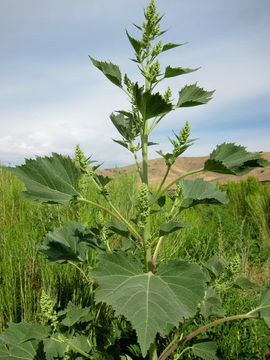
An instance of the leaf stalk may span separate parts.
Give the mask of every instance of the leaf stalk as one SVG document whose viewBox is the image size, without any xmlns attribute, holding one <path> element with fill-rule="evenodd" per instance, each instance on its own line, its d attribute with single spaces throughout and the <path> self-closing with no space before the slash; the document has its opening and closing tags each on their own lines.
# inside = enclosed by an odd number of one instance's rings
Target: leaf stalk
<svg viewBox="0 0 270 360">
<path fill-rule="evenodd" d="M 245 313 L 247 314 L 234 315 L 215 320 L 197 329 L 181 339 L 180 341 L 178 340 L 173 339 L 173 340 L 164 351 L 158 358 L 157 360 L 164 360 L 168 358 L 179 346 L 183 345 L 195 337 L 211 328 L 223 323 L 231 321 L 233 321 L 251 319 L 256 319 L 256 317 L 249 314 L 249 313 Z"/>
</svg>

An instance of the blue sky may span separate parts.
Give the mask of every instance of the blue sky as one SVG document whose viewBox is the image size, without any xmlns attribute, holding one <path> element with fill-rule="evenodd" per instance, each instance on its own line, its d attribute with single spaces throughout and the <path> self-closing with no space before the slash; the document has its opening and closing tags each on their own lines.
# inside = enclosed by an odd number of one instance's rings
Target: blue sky
<svg viewBox="0 0 270 360">
<path fill-rule="evenodd" d="M 139 75 L 135 64 L 128 59 L 134 55 L 125 35 L 125 28 L 134 36 L 138 34 L 132 23 L 142 23 L 144 9 L 148 2 L 143 0 L 45 0 L 1 0 L 0 25 L 0 126 L 0 164 L 19 164 L 26 158 L 58 152 L 71 155 L 76 144 L 80 144 L 85 153 L 104 163 L 105 167 L 126 165 L 133 162 L 131 155 L 110 139 L 119 138 L 109 118 L 111 111 L 128 108 L 126 96 L 105 78 L 89 61 L 88 54 L 100 60 L 109 60 L 119 65 L 123 73 L 127 72 L 133 80 L 139 80 Z M 164 53 L 160 63 L 165 66 L 202 67 L 198 72 L 172 79 L 165 84 L 171 86 L 175 98 L 184 85 L 196 82 L 208 90 L 217 89 L 213 99 L 208 105 L 176 111 L 163 120 L 151 139 L 160 143 L 158 147 L 151 149 L 150 157 L 157 157 L 156 150 L 169 150 L 168 136 L 172 135 L 172 129 L 178 131 L 187 119 L 191 123 L 192 137 L 199 138 L 194 146 L 186 152 L 186 156 L 208 155 L 219 142 L 230 141 L 242 144 L 252 151 L 270 151 L 270 70 L 270 0 L 191 0 L 187 1 L 169 0 L 156 0 L 158 10 L 164 15 L 163 27 L 169 31 L 165 34 L 164 42 L 189 42 L 184 46 Z"/>
</svg>

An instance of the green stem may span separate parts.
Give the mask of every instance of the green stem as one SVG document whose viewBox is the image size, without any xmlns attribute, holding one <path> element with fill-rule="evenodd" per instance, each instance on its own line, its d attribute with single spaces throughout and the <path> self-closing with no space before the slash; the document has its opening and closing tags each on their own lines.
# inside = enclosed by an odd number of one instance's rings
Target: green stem
<svg viewBox="0 0 270 360">
<path fill-rule="evenodd" d="M 137 170 L 138 173 L 142 182 L 143 182 L 142 173 L 138 160 L 137 153 L 135 152 L 133 152 L 134 157 Z"/>
<path fill-rule="evenodd" d="M 201 169 L 196 169 L 192 171 L 186 173 L 182 175 L 175 179 L 171 182 L 165 187 L 162 189 L 161 187 L 156 193 L 152 201 L 152 204 L 162 195 L 178 181 L 182 179 L 191 175 L 193 175 L 204 171 L 204 168 L 199 168 Z"/>
<path fill-rule="evenodd" d="M 144 133 L 142 137 L 142 181 L 143 183 L 148 185 L 148 142 L 147 127 L 145 123 L 144 128 Z"/>
<path fill-rule="evenodd" d="M 163 242 L 164 238 L 162 235 L 159 239 L 154 252 L 152 259 L 152 264 L 153 268 L 155 268 L 157 264 L 157 259 L 159 251 Z"/>
<path fill-rule="evenodd" d="M 158 359 L 157 354 L 157 347 L 155 343 L 154 343 L 152 344 L 151 345 L 149 351 L 149 360 L 156 360 Z"/>
<path fill-rule="evenodd" d="M 75 267 L 82 275 L 85 279 L 88 283 L 90 281 L 86 274 L 85 273 L 78 265 L 71 261 L 68 261 L 68 263 Z"/>
<path fill-rule="evenodd" d="M 52 340 L 56 342 L 63 343 L 67 344 L 71 349 L 80 354 L 89 359 L 91 359 L 91 356 L 79 348 L 75 345 L 71 343 L 66 339 L 61 340 L 56 338 L 52 338 L 54 337 L 50 338 Z"/>
<path fill-rule="evenodd" d="M 191 350 L 193 348 L 190 347 L 185 348 L 180 354 L 179 353 L 178 359 L 180 359 L 184 353 Z"/>
<path fill-rule="evenodd" d="M 171 168 L 172 167 L 167 165 L 167 168 L 162 180 L 158 188 L 157 193 L 158 194 L 161 190 L 166 180 Z"/>
<path fill-rule="evenodd" d="M 248 312 L 247 314 L 235 315 L 218 319 L 199 328 L 194 331 L 181 339 L 180 341 L 174 339 L 158 358 L 157 360 L 164 360 L 168 358 L 179 346 L 183 345 L 195 337 L 213 327 L 226 322 L 240 320 L 253 319 L 257 317 L 251 315 L 250 316 Z"/>
<path fill-rule="evenodd" d="M 84 202 L 98 208 L 107 213 L 119 221 L 125 224 L 129 230 L 132 235 L 138 240 L 141 242 L 143 242 L 143 238 L 141 236 L 133 227 L 118 211 L 113 205 L 113 209 L 116 212 L 114 212 L 111 210 L 98 203 L 95 202 L 81 197 L 81 198 L 76 199 L 79 201 Z"/>
</svg>

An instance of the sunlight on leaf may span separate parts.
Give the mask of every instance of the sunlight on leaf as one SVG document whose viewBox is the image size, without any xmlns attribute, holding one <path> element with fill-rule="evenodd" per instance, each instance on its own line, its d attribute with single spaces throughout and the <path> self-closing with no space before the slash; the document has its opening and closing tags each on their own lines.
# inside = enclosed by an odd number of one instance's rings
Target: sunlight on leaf
<svg viewBox="0 0 270 360">
<path fill-rule="evenodd" d="M 243 175 L 247 173 L 254 168 L 259 167 L 264 167 L 269 165 L 269 162 L 263 159 L 259 153 L 255 153 L 247 152 L 245 147 L 231 143 L 224 143 L 217 146 L 215 150 L 210 154 L 210 158 L 205 162 L 204 169 L 210 171 L 225 174 Z"/>
<path fill-rule="evenodd" d="M 79 179 L 82 174 L 79 168 L 76 166 L 71 158 L 54 153 L 51 157 L 38 157 L 35 159 L 27 159 L 24 164 L 10 169 L 15 175 L 19 177 L 26 187 L 27 191 L 23 193 L 32 200 L 45 203 L 55 203 L 66 205 L 68 205 L 70 201 L 80 196 L 79 189 Z"/>
<path fill-rule="evenodd" d="M 121 252 L 112 254 L 104 254 L 99 256 L 99 265 L 92 273 L 93 277 L 98 281 L 99 286 L 96 292 L 96 302 L 102 301 L 112 306 L 117 315 L 124 315 L 132 324 L 137 333 L 143 356 L 145 356 L 151 344 L 154 340 L 156 333 L 159 332 L 162 336 L 166 335 L 169 324 L 174 326 L 195 314 L 199 303 L 204 298 L 204 289 L 205 277 L 199 266 L 176 260 L 160 266 L 154 275 L 152 272 L 144 273 L 141 264 L 134 257 Z"/>
</svg>

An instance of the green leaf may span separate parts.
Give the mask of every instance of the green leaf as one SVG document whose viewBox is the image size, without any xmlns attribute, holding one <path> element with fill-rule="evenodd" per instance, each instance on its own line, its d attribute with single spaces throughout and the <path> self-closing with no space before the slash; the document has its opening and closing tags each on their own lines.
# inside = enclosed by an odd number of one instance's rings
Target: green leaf
<svg viewBox="0 0 270 360">
<path fill-rule="evenodd" d="M 138 84 L 135 84 L 134 89 L 134 97 L 135 103 L 141 114 L 144 120 L 147 120 L 151 118 L 168 112 L 172 110 L 172 104 L 169 103 L 165 101 L 163 97 L 158 93 L 153 94 L 149 91 L 145 92 L 144 93 L 143 88 L 139 87 Z"/>
<path fill-rule="evenodd" d="M 7 328 L 0 336 L 0 359 L 10 360 L 21 359 L 26 360 L 30 360 L 35 359 L 36 353 L 38 346 L 38 340 L 42 340 L 50 335 L 50 327 L 37 324 L 30 324 L 23 322 L 17 324 L 15 323 L 9 323 Z"/>
<path fill-rule="evenodd" d="M 201 313 L 206 319 L 210 316 L 216 316 L 221 317 L 225 316 L 225 312 L 226 313 L 224 309 L 222 309 L 222 304 L 220 296 L 216 293 L 215 289 L 211 288 L 208 288 L 206 292 L 205 297 L 201 305 Z"/>
<path fill-rule="evenodd" d="M 27 159 L 24 165 L 17 166 L 16 168 L 11 168 L 11 171 L 22 180 L 25 185 L 27 190 L 24 194 L 31 199 L 37 201 L 45 203 L 57 203 L 67 205 L 74 199 L 79 196 L 80 196 L 78 183 L 79 179 L 82 174 L 79 168 L 74 163 L 70 157 L 65 157 L 55 153 L 50 157 L 38 157 L 35 159 Z"/>
<path fill-rule="evenodd" d="M 182 222 L 170 221 L 168 223 L 162 224 L 159 228 L 159 236 L 162 236 L 167 235 L 180 229 L 187 227 L 187 224 Z"/>
<path fill-rule="evenodd" d="M 17 359 L 24 360 L 32 360 L 36 359 L 36 355 L 37 345 L 33 346 L 33 344 L 29 342 L 25 343 L 16 345 L 18 346 L 14 346 L 8 347 L 0 344 L 0 360 L 19 360 Z"/>
<path fill-rule="evenodd" d="M 207 91 L 202 88 L 198 87 L 196 83 L 191 85 L 187 85 L 183 88 L 181 90 L 179 93 L 179 98 L 178 102 L 176 106 L 179 107 L 189 107 L 196 106 L 208 103 L 212 98 L 214 91 Z"/>
<path fill-rule="evenodd" d="M 269 328 L 270 328 L 270 289 L 269 289 L 265 291 L 265 292 L 262 296 L 260 305 L 259 306 L 254 312 L 259 313 L 260 317 L 263 318 Z"/>
<path fill-rule="evenodd" d="M 64 355 L 67 346 L 66 344 L 52 339 L 58 339 L 58 335 L 56 334 L 54 334 L 48 339 L 43 340 L 44 350 L 44 351 L 46 355 L 46 360 L 49 360 L 62 359 Z"/>
<path fill-rule="evenodd" d="M 181 44 L 173 43 L 166 43 L 168 44 L 164 44 L 162 50 L 162 52 L 164 52 L 177 47 L 185 45 L 186 43 Z"/>
<path fill-rule="evenodd" d="M 221 258 L 216 255 L 215 255 L 211 257 L 204 265 L 207 269 L 211 271 L 212 274 L 216 277 L 220 276 L 225 270 L 226 266 L 226 263 Z"/>
<path fill-rule="evenodd" d="M 86 336 L 82 335 L 77 335 L 67 341 L 71 344 L 75 346 L 79 349 L 87 353 L 91 350 L 91 348 L 89 344 L 88 338 Z"/>
<path fill-rule="evenodd" d="M 217 346 L 215 342 L 211 341 L 207 341 L 209 342 L 203 342 L 195 344 L 192 347 L 192 351 L 194 355 L 199 357 L 205 360 L 218 360 L 218 358 L 216 355 L 217 350 Z"/>
<path fill-rule="evenodd" d="M 129 233 L 129 231 L 127 227 L 124 224 L 114 220 L 114 221 L 111 222 L 105 225 L 106 227 L 115 233 L 122 236 L 127 237 L 128 237 Z"/>
<path fill-rule="evenodd" d="M 126 31 L 127 36 L 132 46 L 135 51 L 136 54 L 139 55 L 141 51 L 142 47 L 142 43 L 138 40 L 129 35 L 128 31 Z"/>
<path fill-rule="evenodd" d="M 90 309 L 89 307 L 81 308 L 81 307 L 70 302 L 69 302 L 65 310 L 58 312 L 58 316 L 62 317 L 63 315 L 63 319 L 61 320 L 61 324 L 66 325 L 64 326 L 70 327 L 76 324 L 78 324 L 92 320 L 92 316 L 90 313 Z"/>
<path fill-rule="evenodd" d="M 116 143 L 117 143 L 127 149 L 129 148 L 127 147 L 129 147 L 127 142 L 121 140 L 113 139 L 112 140 Z"/>
<path fill-rule="evenodd" d="M 88 232 L 87 236 L 85 236 L 86 228 L 75 222 L 70 222 L 61 227 L 55 229 L 47 234 L 39 250 L 41 252 L 47 256 L 49 261 L 56 262 L 65 263 L 69 261 L 75 261 L 84 262 L 88 260 L 88 255 L 89 247 L 98 248 L 98 244 L 93 241 L 95 234 Z"/>
<path fill-rule="evenodd" d="M 243 175 L 245 174 L 254 168 L 259 167 L 264 167 L 270 165 L 267 161 L 263 159 L 259 153 L 253 153 L 247 152 L 245 147 L 231 143 L 224 143 L 217 146 L 215 150 L 210 154 L 210 158 L 205 162 L 204 166 L 204 170 L 209 171 L 225 174 Z"/>
<path fill-rule="evenodd" d="M 90 56 L 89 56 L 94 66 L 96 66 L 109 80 L 117 86 L 122 87 L 122 76 L 119 68 L 117 65 L 110 63 L 96 60 Z"/>
<path fill-rule="evenodd" d="M 0 336 L 0 340 L 4 342 L 9 345 L 15 345 L 31 340 L 41 340 L 49 336 L 50 332 L 50 327 L 38 324 L 32 324 L 24 322 L 18 323 L 8 323 L 8 327 Z"/>
<path fill-rule="evenodd" d="M 169 66 L 165 68 L 165 72 L 164 77 L 167 78 L 173 77 L 190 73 L 198 70 L 199 68 L 192 69 L 188 68 L 176 67 L 178 68 L 173 68 Z"/>
<path fill-rule="evenodd" d="M 247 278 L 242 276 L 243 277 L 240 277 L 235 280 L 233 285 L 244 290 L 251 289 L 255 289 L 259 287 L 256 283 L 252 282 Z"/>
<path fill-rule="evenodd" d="M 98 184 L 102 187 L 105 187 L 108 183 L 112 181 L 112 178 L 108 176 L 105 176 L 101 174 L 94 174 L 93 177 L 97 184 Z"/>
<path fill-rule="evenodd" d="M 181 205 L 181 209 L 186 209 L 194 206 L 200 204 L 227 204 L 228 200 L 226 192 L 220 190 L 215 187 L 215 185 L 200 178 L 190 180 L 182 180 L 182 191 L 183 199 Z"/>
<path fill-rule="evenodd" d="M 134 257 L 122 252 L 117 253 L 103 254 L 98 257 L 99 263 L 98 267 L 92 272 L 93 277 L 98 281 L 99 286 L 96 292 L 96 302 L 104 302 L 112 306 L 117 315 L 123 315 L 129 320 L 136 331 L 143 356 L 145 356 L 157 333 L 165 336 L 169 325 L 176 326 L 185 319 L 195 315 L 199 302 L 204 298 L 204 289 L 205 277 L 199 266 L 176 260 L 160 266 L 155 274 L 151 272 L 143 273 L 142 264 Z"/>
<path fill-rule="evenodd" d="M 109 116 L 112 122 L 119 132 L 123 137 L 125 139 L 129 141 L 134 139 L 139 133 L 139 128 L 137 123 L 132 113 L 128 112 L 124 112 L 120 111 L 117 115 L 113 113 Z"/>
</svg>

